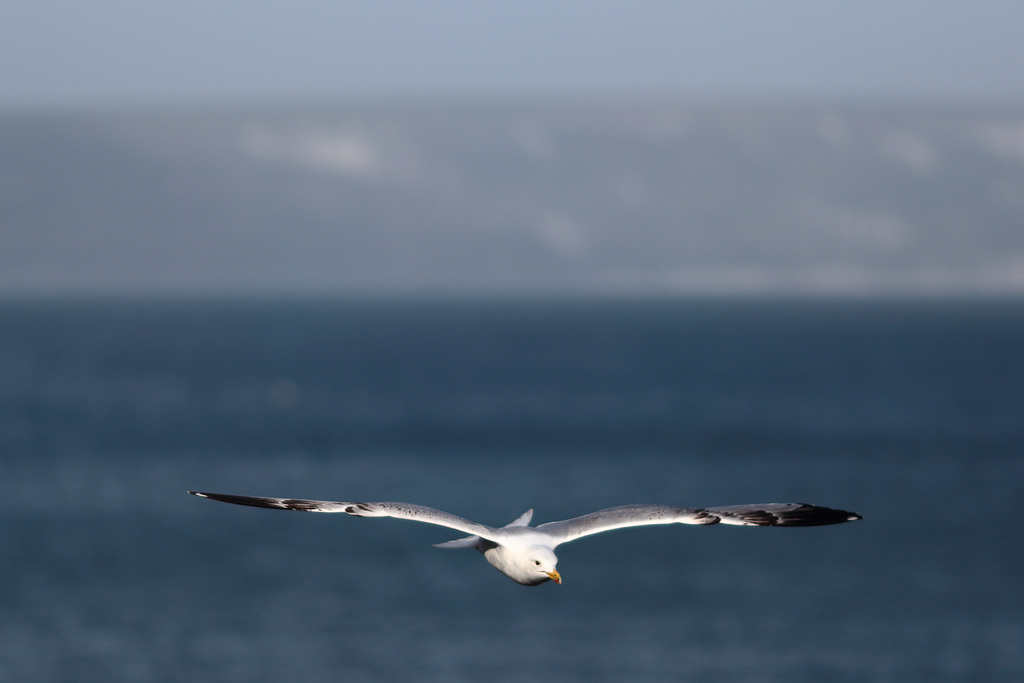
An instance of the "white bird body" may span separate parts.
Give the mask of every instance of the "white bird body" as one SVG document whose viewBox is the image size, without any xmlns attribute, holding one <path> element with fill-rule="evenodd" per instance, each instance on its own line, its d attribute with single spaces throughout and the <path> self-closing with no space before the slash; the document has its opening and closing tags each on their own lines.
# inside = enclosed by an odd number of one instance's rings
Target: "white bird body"
<svg viewBox="0 0 1024 683">
<path fill-rule="evenodd" d="M 489 563 L 512 580 L 524 585 L 536 585 L 551 580 L 561 584 L 561 576 L 556 568 L 558 560 L 553 550 L 559 545 L 582 537 L 616 529 L 647 525 L 682 524 L 706 525 L 721 523 L 748 526 L 815 526 L 833 524 L 862 519 L 858 513 L 801 503 L 775 503 L 703 508 L 684 508 L 660 505 L 631 505 L 609 508 L 571 519 L 531 526 L 532 508 L 505 527 L 492 527 L 470 521 L 452 514 L 424 506 L 402 503 L 365 503 L 245 496 L 189 491 L 193 495 L 235 504 L 310 512 L 341 513 L 363 517 L 390 517 L 434 524 L 470 534 L 466 537 L 435 545 L 442 548 L 473 548 L 481 552 Z"/>
<path fill-rule="evenodd" d="M 525 585 L 536 585 L 552 579 L 561 584 L 561 578 L 556 569 L 557 559 L 550 544 L 550 539 L 532 529 L 519 527 L 507 533 L 500 544 L 479 539 L 477 548 L 491 565 L 516 582 Z"/>
</svg>

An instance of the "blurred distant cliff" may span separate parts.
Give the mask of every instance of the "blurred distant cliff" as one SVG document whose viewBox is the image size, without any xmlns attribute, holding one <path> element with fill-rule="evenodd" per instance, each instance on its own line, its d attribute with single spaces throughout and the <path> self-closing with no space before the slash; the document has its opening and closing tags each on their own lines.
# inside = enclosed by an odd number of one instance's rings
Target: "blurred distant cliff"
<svg viewBox="0 0 1024 683">
<path fill-rule="evenodd" d="M 0 118 L 0 295 L 141 293 L 166 294 L 264 293 L 359 294 L 958 295 L 1024 295 L 1024 109 L 615 103 L 413 105 L 73 114 L 9 114 Z"/>
</svg>

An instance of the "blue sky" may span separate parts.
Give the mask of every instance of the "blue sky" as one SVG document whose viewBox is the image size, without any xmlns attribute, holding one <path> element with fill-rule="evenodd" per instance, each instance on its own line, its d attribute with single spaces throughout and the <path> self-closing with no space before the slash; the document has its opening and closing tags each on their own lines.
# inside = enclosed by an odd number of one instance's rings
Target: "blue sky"
<svg viewBox="0 0 1024 683">
<path fill-rule="evenodd" d="M 612 95 L 885 101 L 1024 102 L 1024 3 L 1005 1 L 890 0 L 745 2 L 732 0 L 613 2 L 567 0 L 342 2 L 338 1 L 153 0 L 45 0 L 33 3 L 5 0 L 0 11 L 0 110 L 206 103 L 305 103 L 364 98 Z"/>
</svg>

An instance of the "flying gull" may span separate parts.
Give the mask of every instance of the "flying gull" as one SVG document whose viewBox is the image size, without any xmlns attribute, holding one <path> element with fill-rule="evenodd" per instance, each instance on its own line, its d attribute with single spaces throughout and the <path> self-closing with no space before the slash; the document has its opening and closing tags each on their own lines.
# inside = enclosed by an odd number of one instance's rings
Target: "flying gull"
<svg viewBox="0 0 1024 683">
<path fill-rule="evenodd" d="M 687 508 L 658 505 L 629 505 L 609 508 L 571 519 L 529 526 L 533 513 L 532 508 L 506 526 L 498 528 L 476 523 L 450 513 L 414 504 L 390 502 L 367 503 L 260 497 L 189 491 L 193 495 L 234 504 L 308 512 L 343 513 L 360 517 L 392 517 L 442 526 L 471 535 L 436 545 L 441 548 L 472 548 L 481 552 L 489 563 L 512 580 L 524 585 L 536 585 L 550 580 L 561 584 L 561 576 L 556 569 L 557 558 L 553 550 L 559 545 L 587 536 L 616 529 L 648 525 L 681 524 L 707 525 L 719 523 L 746 526 L 815 526 L 841 523 L 861 519 L 858 513 L 801 503 L 770 503 L 701 508 Z"/>
</svg>

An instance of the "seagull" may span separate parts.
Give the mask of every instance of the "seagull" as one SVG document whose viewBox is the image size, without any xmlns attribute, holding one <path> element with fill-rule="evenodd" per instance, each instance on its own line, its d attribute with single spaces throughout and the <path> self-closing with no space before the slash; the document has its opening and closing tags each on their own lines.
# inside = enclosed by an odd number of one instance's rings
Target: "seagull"
<svg viewBox="0 0 1024 683">
<path fill-rule="evenodd" d="M 841 523 L 861 519 L 858 513 L 803 503 L 769 503 L 700 508 L 687 508 L 662 505 L 628 505 L 604 509 L 571 519 L 529 526 L 533 513 L 532 508 L 512 522 L 500 528 L 477 523 L 447 512 L 419 505 L 394 502 L 349 502 L 248 496 L 192 491 L 188 491 L 196 496 L 238 505 L 321 513 L 344 513 L 359 517 L 387 517 L 416 521 L 454 529 L 470 536 L 434 545 L 440 548 L 472 548 L 482 553 L 487 561 L 507 577 L 520 584 L 532 586 L 551 581 L 562 583 L 554 550 L 559 545 L 588 536 L 616 529 L 649 525 L 680 524 L 708 525 L 719 523 L 746 526 L 817 526 Z"/>
</svg>

